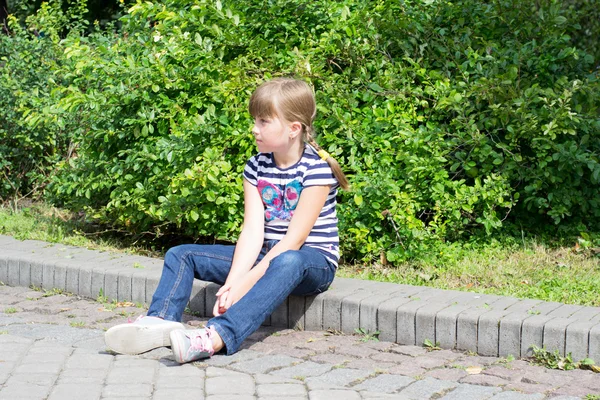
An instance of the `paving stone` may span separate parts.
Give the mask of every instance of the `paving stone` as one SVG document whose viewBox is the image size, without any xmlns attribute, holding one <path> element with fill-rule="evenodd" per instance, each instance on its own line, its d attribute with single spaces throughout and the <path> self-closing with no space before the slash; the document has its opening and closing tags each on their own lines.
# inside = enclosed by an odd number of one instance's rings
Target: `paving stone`
<svg viewBox="0 0 600 400">
<path fill-rule="evenodd" d="M 549 391 L 556 387 L 556 385 L 540 384 L 534 384 L 522 382 L 514 382 L 505 386 L 503 390 L 512 390 L 521 392 L 526 393 L 544 393 Z"/>
<path fill-rule="evenodd" d="M 435 396 L 439 396 L 458 386 L 457 382 L 444 381 L 431 378 L 427 378 L 415 382 L 399 392 L 407 398 L 410 399 L 428 399 L 435 395 Z"/>
<path fill-rule="evenodd" d="M 328 372 L 317 377 L 311 377 L 306 379 L 305 381 L 311 391 L 320 389 L 342 387 L 346 386 L 356 381 L 365 379 L 366 378 L 373 374 L 373 371 L 364 371 L 352 369 L 340 368 Z"/>
<path fill-rule="evenodd" d="M 243 349 L 234 354 L 229 356 L 220 354 L 215 355 L 209 359 L 204 361 L 206 364 L 217 367 L 218 366 L 226 366 L 236 362 L 240 362 L 252 360 L 265 356 L 263 354 L 255 351 L 249 350 Z"/>
<path fill-rule="evenodd" d="M 591 390 L 589 389 L 584 387 L 578 386 L 572 386 L 569 385 L 558 388 L 552 393 L 558 396 L 559 395 L 578 396 L 584 398 L 589 395 L 594 393 L 589 391 Z"/>
<path fill-rule="evenodd" d="M 421 357 L 417 357 L 411 362 L 415 365 L 422 368 L 427 369 L 437 368 L 443 366 L 447 363 L 447 361 L 443 359 L 434 358 L 426 356 L 419 356 Z"/>
<path fill-rule="evenodd" d="M 310 400 L 360 400 L 361 396 L 357 393 L 353 391 L 349 390 L 315 390 L 310 392 L 309 397 Z"/>
<path fill-rule="evenodd" d="M 502 389 L 495 387 L 484 386 L 465 384 L 461 384 L 450 392 L 441 398 L 441 400 L 482 400 L 489 399 L 497 393 L 499 393 Z"/>
<path fill-rule="evenodd" d="M 525 394 L 513 391 L 507 391 L 497 394 L 490 399 L 495 400 L 541 400 L 545 398 L 545 395 L 541 394 Z"/>
<path fill-rule="evenodd" d="M 290 396 L 302 396 L 306 395 L 307 391 L 303 384 L 263 384 L 257 386 L 257 394 L 260 396 L 272 396 L 282 398 Z"/>
<path fill-rule="evenodd" d="M 572 396 L 558 395 L 560 396 L 555 396 L 550 399 L 552 400 L 583 400 L 579 397 Z"/>
<path fill-rule="evenodd" d="M 0 389 L 0 400 L 34 399 L 45 399 L 49 393 L 52 388 L 51 386 L 33 385 L 25 383 L 19 383 L 12 385 L 7 385 Z"/>
<path fill-rule="evenodd" d="M 375 371 L 380 372 L 384 372 L 392 368 L 396 367 L 397 363 L 384 362 L 372 360 L 372 359 L 365 358 L 363 359 L 353 360 L 343 365 L 347 368 L 360 369 L 366 369 Z"/>
<path fill-rule="evenodd" d="M 203 398 L 204 392 L 201 388 L 193 388 L 187 387 L 181 388 L 172 387 L 168 388 L 159 388 L 154 391 L 152 399 L 155 400 L 198 400 Z"/>
<path fill-rule="evenodd" d="M 265 374 L 254 374 L 253 376 L 256 384 L 260 385 L 261 384 L 274 384 L 278 383 L 295 384 L 303 384 L 303 381 L 295 379 L 290 379 L 283 377 L 276 376 Z"/>
<path fill-rule="evenodd" d="M 406 400 L 408 399 L 404 396 L 400 394 L 389 394 L 376 392 L 362 391 L 360 393 L 363 399 L 374 400 Z"/>
<path fill-rule="evenodd" d="M 406 345 L 404 346 L 400 346 L 392 348 L 391 351 L 393 353 L 401 354 L 415 357 L 421 355 L 426 354 L 427 350 L 423 347 L 410 345 Z"/>
<path fill-rule="evenodd" d="M 9 377 L 7 381 L 7 385 L 28 383 L 37 385 L 46 386 L 52 386 L 55 382 L 58 376 L 57 374 L 51 374 L 29 373 L 16 373 Z"/>
<path fill-rule="evenodd" d="M 331 354 L 318 354 L 310 358 L 310 360 L 319 363 L 324 363 L 334 365 L 340 365 L 344 364 L 353 360 L 354 358 L 350 356 L 335 354 Z"/>
<path fill-rule="evenodd" d="M 467 383 L 476 385 L 491 386 L 504 386 L 510 383 L 510 381 L 493 375 L 478 374 L 476 375 L 470 375 L 465 377 L 460 380 L 461 383 Z"/>
<path fill-rule="evenodd" d="M 74 384 L 57 384 L 53 389 L 49 396 L 48 400 L 62 400 L 70 398 L 80 400 L 95 400 L 100 399 L 102 391 L 102 385 L 97 384 L 93 385 L 88 384 L 84 385 Z"/>
<path fill-rule="evenodd" d="M 234 369 L 242 372 L 253 373 L 265 373 L 273 369 L 292 366 L 294 363 L 298 363 L 304 360 L 282 355 L 268 355 L 260 358 L 248 361 L 238 362 L 230 366 Z"/>
<path fill-rule="evenodd" d="M 458 368 L 442 368 L 438 369 L 434 369 L 426 372 L 424 376 L 442 380 L 450 380 L 457 381 L 468 375 L 466 371 L 462 369 Z"/>
<path fill-rule="evenodd" d="M 324 374 L 332 369 L 332 365 L 314 363 L 316 362 L 307 361 L 294 366 L 284 368 L 271 372 L 272 375 L 288 378 L 305 377 L 303 378 L 317 376 Z"/>
<path fill-rule="evenodd" d="M 367 379 L 359 384 L 352 387 L 353 390 L 390 393 L 391 393 L 403 388 L 415 381 L 409 377 L 396 375 L 382 374 L 372 378 Z"/>
<path fill-rule="evenodd" d="M 149 397 L 152 392 L 152 384 L 117 384 L 115 385 L 108 385 L 104 386 L 102 393 L 102 397 Z"/>
<path fill-rule="evenodd" d="M 235 384 L 232 384 L 231 376 L 211 377 L 206 379 L 206 386 L 205 384 L 206 395 L 242 395 L 255 392 L 255 383 L 252 377 L 248 375 L 239 375 L 235 377 Z"/>
<path fill-rule="evenodd" d="M 413 377 L 421 377 L 428 371 L 423 368 L 417 366 L 411 363 L 405 363 L 391 368 L 387 372 L 391 374 L 395 374 L 408 376 Z"/>
<path fill-rule="evenodd" d="M 136 366 L 135 368 L 129 367 L 111 368 L 106 380 L 107 384 L 117 385 L 122 384 L 151 384 L 153 381 L 155 373 L 155 367 L 142 367 Z"/>
</svg>

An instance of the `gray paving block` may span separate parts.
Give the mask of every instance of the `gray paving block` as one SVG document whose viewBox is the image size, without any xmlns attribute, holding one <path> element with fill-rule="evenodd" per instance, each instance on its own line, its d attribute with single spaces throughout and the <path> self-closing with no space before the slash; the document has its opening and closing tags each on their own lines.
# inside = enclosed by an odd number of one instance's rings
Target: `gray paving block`
<svg viewBox="0 0 600 400">
<path fill-rule="evenodd" d="M 78 295 L 88 298 L 93 298 L 91 299 L 98 297 L 92 294 L 92 274 L 93 270 L 91 267 L 83 268 L 79 269 L 78 284 Z"/>
<path fill-rule="evenodd" d="M 502 298 L 500 296 L 479 294 L 474 293 L 472 298 L 466 302 L 462 301 L 453 303 L 448 307 L 440 311 L 436 314 L 435 329 L 435 341 L 440 343 L 440 347 L 447 349 L 455 349 L 457 345 L 457 338 L 458 316 L 462 313 L 471 309 L 475 310 L 485 304 L 491 305 Z"/>
<path fill-rule="evenodd" d="M 397 312 L 398 308 L 412 301 L 413 301 L 412 296 L 418 296 L 426 291 L 426 288 L 422 287 L 415 287 L 416 290 L 410 290 L 402 297 L 394 297 L 379 304 L 377 314 L 377 326 L 380 333 L 379 338 L 384 341 L 395 342 L 397 337 Z"/>
<path fill-rule="evenodd" d="M 20 260 L 19 256 L 17 255 L 8 254 L 5 258 L 7 265 L 7 284 L 10 286 L 19 286 L 20 282 L 19 276 L 20 272 L 19 264 Z"/>
<path fill-rule="evenodd" d="M 278 354 L 274 355 L 268 355 L 252 360 L 239 362 L 229 366 L 238 371 L 251 374 L 261 373 L 262 374 L 266 373 L 274 369 L 279 369 L 283 367 L 289 367 L 303 360 L 285 355 Z"/>
<path fill-rule="evenodd" d="M 422 344 L 427 339 L 434 343 L 438 341 L 436 334 L 437 314 L 453 306 L 457 306 L 463 304 L 469 304 L 480 299 L 481 295 L 475 293 L 451 292 L 458 295 L 451 299 L 440 303 L 436 302 L 425 305 L 417 310 L 415 321 L 415 326 L 416 344 Z M 454 332 L 456 329 L 456 321 L 454 321 Z"/>
<path fill-rule="evenodd" d="M 332 365 L 326 364 L 321 364 L 310 361 L 306 361 L 299 364 L 277 370 L 270 373 L 272 375 L 288 378 L 290 379 L 300 377 L 306 378 L 308 377 L 319 376 L 326 373 L 332 369 Z"/>
<path fill-rule="evenodd" d="M 205 316 L 213 316 L 213 309 L 216 302 L 216 294 L 221 286 L 213 283 L 208 283 L 206 287 L 205 294 L 206 295 L 205 300 Z"/>
<path fill-rule="evenodd" d="M 493 306 L 494 310 L 481 315 L 479 319 L 478 338 L 478 348 L 477 352 L 481 355 L 490 356 L 499 356 L 501 321 L 503 317 L 509 314 L 515 315 L 521 313 L 525 313 L 533 307 L 541 302 L 537 300 L 524 299 L 502 308 Z M 504 352 L 511 351 L 514 356 L 520 352 L 520 347 L 518 344 L 520 341 L 520 323 L 513 317 L 505 323 L 504 332 Z M 517 340 L 513 336 L 518 336 Z"/>
<path fill-rule="evenodd" d="M 422 345 L 423 342 L 417 343 L 416 326 L 416 315 L 418 310 L 422 307 L 437 303 L 447 304 L 462 293 L 435 289 L 430 289 L 417 295 L 412 297 L 412 301 L 397 308 L 396 317 L 396 343 L 406 345 Z"/>
<path fill-rule="evenodd" d="M 104 294 L 108 299 L 108 301 L 112 301 L 117 300 L 118 302 L 118 283 L 119 273 L 121 272 L 121 268 L 115 268 L 113 269 L 108 269 L 104 271 Z"/>
<path fill-rule="evenodd" d="M 439 400 L 483 400 L 488 399 L 497 393 L 501 392 L 502 388 L 467 384 L 461 384 Z"/>
<path fill-rule="evenodd" d="M 532 356 L 533 354 L 532 350 L 533 346 L 540 348 L 543 346 L 543 333 L 545 324 L 554 318 L 547 315 L 533 315 L 523 321 L 521 332 L 521 357 Z"/>
<path fill-rule="evenodd" d="M 363 290 L 366 287 L 373 287 L 375 282 L 369 281 L 358 282 L 350 279 L 336 278 L 328 291 L 327 291 L 319 295 L 323 297 L 323 326 L 326 330 L 329 328 L 337 330 L 341 330 L 341 308 L 342 300 L 346 297 L 357 291 Z"/>
<path fill-rule="evenodd" d="M 559 354 L 564 356 L 565 354 L 566 327 L 577 320 L 570 318 L 555 318 L 545 323 L 543 334 L 543 345 L 548 351 L 553 352 L 558 349 Z"/>
<path fill-rule="evenodd" d="M 373 287 L 371 288 L 366 288 L 356 292 L 351 296 L 346 297 L 342 300 L 341 309 L 341 332 L 348 334 L 353 334 L 360 325 L 360 305 L 362 300 L 370 298 L 384 290 L 382 287 Z"/>
<path fill-rule="evenodd" d="M 480 355 L 497 357 L 499 349 L 499 327 L 501 318 L 506 314 L 506 310 L 492 310 L 492 311 L 482 314 L 479 319 L 478 324 L 478 334 L 477 351 Z"/>
<path fill-rule="evenodd" d="M 458 386 L 458 383 L 449 381 L 435 379 L 429 377 L 415 382 L 399 392 L 400 394 L 408 399 L 428 399 L 434 396 L 438 396 Z"/>
<path fill-rule="evenodd" d="M 395 285 L 383 293 L 378 292 L 372 296 L 361 301 L 359 313 L 359 327 L 370 332 L 380 331 L 378 324 L 378 313 L 380 305 L 390 299 L 407 298 L 415 292 L 414 287 L 406 285 Z"/>
<path fill-rule="evenodd" d="M 132 284 L 132 280 L 136 270 L 123 269 L 119 271 L 118 276 L 117 286 L 118 290 L 118 297 L 117 297 L 119 301 L 131 301 Z"/>
<path fill-rule="evenodd" d="M 518 299 L 507 297 L 502 297 L 501 299 L 491 304 L 485 304 L 474 309 L 470 309 L 463 312 L 458 315 L 457 324 L 457 349 L 460 350 L 477 352 L 478 348 L 479 322 L 481 316 L 493 310 L 503 310 L 519 301 Z"/>
<path fill-rule="evenodd" d="M 271 326 L 275 327 L 279 327 L 283 328 L 288 326 L 288 299 L 286 298 L 273 312 L 270 317 L 271 321 Z"/>
<path fill-rule="evenodd" d="M 153 295 L 157 288 L 160 280 L 160 275 L 153 274 L 151 274 L 146 275 L 146 286 L 145 290 L 146 296 L 146 301 L 144 301 L 148 304 L 151 304 Z M 206 315 L 206 303 L 205 301 L 205 306 L 204 315 Z"/>
<path fill-rule="evenodd" d="M 529 313 L 533 315 L 545 315 L 555 310 L 563 305 L 562 303 L 554 302 L 542 302 L 538 304 L 537 304 L 531 308 L 528 312 Z"/>
<path fill-rule="evenodd" d="M 545 399 L 545 395 L 540 393 L 530 394 L 522 393 L 514 391 L 505 391 L 495 395 L 490 400 L 541 400 Z"/>
<path fill-rule="evenodd" d="M 324 299 L 319 295 L 314 296 L 309 296 L 305 298 L 305 314 L 304 318 L 305 326 L 305 330 L 315 331 L 323 329 L 323 305 Z M 274 320 L 271 320 L 272 325 Z"/>
<path fill-rule="evenodd" d="M 572 314 L 569 318 L 573 318 L 578 320 L 587 321 L 591 320 L 600 316 L 600 307 L 596 307 L 582 306 L 582 308 Z"/>
<path fill-rule="evenodd" d="M 574 313 L 582 309 L 584 307 L 576 305 L 574 305 L 564 304 L 559 307 L 555 309 L 548 313 L 548 315 L 553 317 L 560 318 L 568 318 Z"/>
<path fill-rule="evenodd" d="M 305 325 L 304 321 L 305 305 L 305 300 L 304 296 L 298 296 L 292 295 L 288 297 L 288 328 L 297 329 L 303 330 Z"/>
<path fill-rule="evenodd" d="M 45 290 L 51 290 L 54 286 L 55 260 L 47 260 L 44 264 L 42 268 L 42 283 L 41 287 Z"/>
<path fill-rule="evenodd" d="M 205 293 L 208 282 L 195 279 L 192 287 L 192 291 L 188 305 L 191 311 L 196 314 L 203 317 L 209 317 L 205 313 L 205 299 L 206 293 Z"/>
<path fill-rule="evenodd" d="M 53 288 L 55 288 L 61 290 L 66 290 L 67 267 L 62 263 L 57 262 L 54 266 L 54 277 Z"/>
<path fill-rule="evenodd" d="M 597 325 L 590 329 L 589 336 L 589 358 L 593 359 L 597 363 L 595 364 L 600 364 L 600 325 Z"/>
<path fill-rule="evenodd" d="M 372 378 L 370 378 L 352 387 L 353 390 L 388 393 L 392 393 L 405 387 L 414 382 L 414 379 L 404 376 L 382 374 Z"/>
<path fill-rule="evenodd" d="M 596 321 L 579 321 L 568 325 L 566 330 L 565 353 L 572 353 L 573 360 L 578 361 L 588 357 L 589 353 L 589 336 L 590 330 L 595 326 L 600 324 Z"/>
<path fill-rule="evenodd" d="M 4 283 L 4 284 L 8 283 L 8 269 L 7 260 L 3 257 L 5 256 L 0 256 L 0 282 Z"/>
<path fill-rule="evenodd" d="M 501 318 L 499 329 L 499 342 L 498 351 L 500 357 L 505 357 L 511 355 L 517 358 L 520 358 L 521 346 L 521 335 L 523 322 L 528 319 L 532 315 L 522 312 L 517 312 L 508 314 Z"/>
<path fill-rule="evenodd" d="M 310 390 L 343 387 L 350 384 L 355 381 L 362 380 L 368 377 L 373 373 L 371 371 L 343 368 L 337 368 L 339 369 L 334 369 L 319 376 L 306 378 L 305 382 Z"/>
<path fill-rule="evenodd" d="M 19 281 L 19 285 L 26 287 L 30 285 L 33 285 L 38 288 L 42 286 L 43 272 L 43 266 L 45 261 L 48 257 L 46 255 L 39 253 L 34 253 L 32 254 L 23 254 L 19 264 L 20 274 Z M 25 276 L 29 276 L 29 284 L 25 280 Z"/>
</svg>

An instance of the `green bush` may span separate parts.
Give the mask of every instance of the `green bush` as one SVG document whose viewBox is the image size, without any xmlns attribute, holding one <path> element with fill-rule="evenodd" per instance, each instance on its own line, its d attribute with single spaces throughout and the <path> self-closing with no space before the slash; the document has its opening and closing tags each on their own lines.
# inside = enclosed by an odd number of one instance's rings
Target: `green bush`
<svg viewBox="0 0 600 400">
<path fill-rule="evenodd" d="M 45 3 L 37 14 L 27 18 L 27 27 L 22 27 L 14 16 L 9 17 L 8 24 L 10 35 L 0 35 L 0 122 L 0 201 L 15 200 L 25 196 L 39 193 L 54 170 L 58 160 L 69 154 L 71 150 L 70 133 L 78 118 L 74 113 L 66 119 L 58 120 L 53 119 L 53 96 L 50 84 L 65 86 L 65 81 L 62 72 L 66 61 L 60 41 L 59 31 L 72 28 L 75 36 L 82 24 L 76 20 L 71 21 L 72 16 L 66 15 L 58 8 Z"/>
<path fill-rule="evenodd" d="M 453 2 L 425 0 L 404 1 L 238 2 L 168 0 L 158 3 L 138 1 L 121 20 L 121 33 L 97 33 L 84 37 L 72 34 L 60 43 L 65 58 L 50 71 L 56 76 L 45 88 L 50 109 L 27 103 L 20 108 L 29 129 L 39 130 L 63 123 L 76 146 L 72 157 L 62 157 L 46 193 L 51 200 L 136 232 L 162 233 L 173 230 L 196 237 L 231 240 L 238 234 L 242 218 L 241 175 L 246 159 L 256 151 L 250 131 L 251 120 L 246 110 L 248 97 L 258 83 L 275 76 L 302 76 L 314 85 L 318 104 L 317 130 L 320 144 L 336 156 L 349 175 L 354 190 L 339 194 L 342 249 L 347 260 L 386 259 L 393 263 L 413 257 L 441 243 L 481 232 L 492 233 L 507 222 L 524 222 L 535 230 L 550 223 L 591 226 L 600 222 L 600 163 L 599 87 L 593 56 L 571 42 L 581 16 L 574 8 L 549 0 L 531 3 L 514 0 L 499 0 L 489 4 L 471 0 Z"/>
</svg>

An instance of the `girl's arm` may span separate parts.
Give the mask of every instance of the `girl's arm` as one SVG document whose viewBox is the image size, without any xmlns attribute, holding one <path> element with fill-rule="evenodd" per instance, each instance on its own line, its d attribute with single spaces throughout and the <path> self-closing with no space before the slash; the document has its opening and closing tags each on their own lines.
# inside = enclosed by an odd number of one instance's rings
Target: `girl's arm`
<svg viewBox="0 0 600 400">
<path fill-rule="evenodd" d="M 240 282 L 229 289 L 229 293 L 226 298 L 220 298 L 217 303 L 222 311 L 227 309 L 245 295 L 264 274 L 268 267 L 271 260 L 280 254 L 288 250 L 298 250 L 304 243 L 315 223 L 322 209 L 329 194 L 330 190 L 330 186 L 311 186 L 303 189 L 297 206 L 289 226 L 286 234 L 281 241 L 276 244 L 254 268 L 247 272 Z"/>
<path fill-rule="evenodd" d="M 229 289 L 251 269 L 257 259 L 263 244 L 264 232 L 264 207 L 258 191 L 254 186 L 245 179 L 243 180 L 244 196 L 244 220 L 242 230 L 238 239 L 235 249 L 231 268 L 225 283 L 219 290 L 216 295 L 217 299 L 213 312 L 215 316 L 220 315 L 219 306 L 220 300 L 227 298 Z"/>
</svg>

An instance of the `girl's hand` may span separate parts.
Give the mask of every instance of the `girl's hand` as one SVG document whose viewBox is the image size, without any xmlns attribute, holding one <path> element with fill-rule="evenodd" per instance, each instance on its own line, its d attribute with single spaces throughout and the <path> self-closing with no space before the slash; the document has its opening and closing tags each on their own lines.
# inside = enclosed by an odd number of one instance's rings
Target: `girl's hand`
<svg viewBox="0 0 600 400">
<path fill-rule="evenodd" d="M 216 294 L 217 298 L 213 310 L 213 314 L 215 317 L 221 315 L 226 311 L 228 307 L 225 307 L 228 298 L 230 293 L 231 288 L 231 284 L 226 284 L 222 286 Z"/>
</svg>

